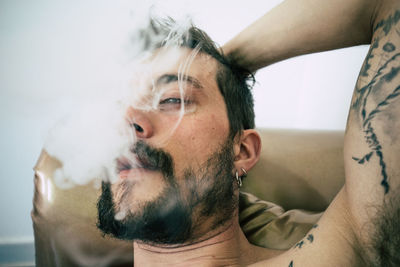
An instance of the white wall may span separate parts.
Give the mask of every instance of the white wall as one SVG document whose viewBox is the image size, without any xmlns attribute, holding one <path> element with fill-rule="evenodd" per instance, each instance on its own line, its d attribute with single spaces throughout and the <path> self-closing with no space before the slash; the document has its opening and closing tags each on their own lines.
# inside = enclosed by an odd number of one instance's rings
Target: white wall
<svg viewBox="0 0 400 267">
<path fill-rule="evenodd" d="M 88 93 L 81 88 L 92 88 L 91 79 L 105 75 L 104 69 L 98 67 L 106 63 L 108 55 L 101 52 L 107 45 L 105 36 L 111 38 L 117 29 L 113 28 L 114 21 L 118 21 L 117 11 L 113 11 L 117 1 L 26 1 L 0 0 L 0 120 L 1 124 L 0 139 L 0 209 L 1 213 L 0 226 L 0 243 L 12 240 L 32 240 L 33 236 L 30 217 L 33 191 L 33 167 L 41 149 L 47 130 L 65 110 L 73 109 L 79 99 L 87 99 Z M 358 47 L 338 51 L 301 57 L 276 64 L 259 72 L 257 76 L 259 83 L 255 88 L 256 108 L 256 122 L 259 127 L 344 129 L 347 112 L 353 87 L 364 56 L 368 47 Z M 190 6 L 199 26 L 206 30 L 218 43 L 223 44 L 256 18 L 281 1 L 250 0 L 244 1 L 225 0 L 221 1 L 211 0 L 207 1 L 188 1 L 185 6 Z"/>
</svg>

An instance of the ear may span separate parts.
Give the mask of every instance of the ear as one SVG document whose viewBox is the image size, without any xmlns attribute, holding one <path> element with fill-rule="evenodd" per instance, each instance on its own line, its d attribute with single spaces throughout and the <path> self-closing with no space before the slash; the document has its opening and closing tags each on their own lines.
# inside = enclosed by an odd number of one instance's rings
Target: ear
<svg viewBox="0 0 400 267">
<path fill-rule="evenodd" d="M 235 153 L 234 164 L 235 168 L 239 175 L 241 176 L 245 174 L 241 168 L 245 169 L 247 171 L 251 170 L 258 161 L 260 156 L 261 148 L 261 140 L 260 136 L 256 130 L 252 129 L 247 129 L 249 130 L 244 130 L 240 136 L 237 136 L 238 139 L 234 146 L 234 155 Z"/>
</svg>

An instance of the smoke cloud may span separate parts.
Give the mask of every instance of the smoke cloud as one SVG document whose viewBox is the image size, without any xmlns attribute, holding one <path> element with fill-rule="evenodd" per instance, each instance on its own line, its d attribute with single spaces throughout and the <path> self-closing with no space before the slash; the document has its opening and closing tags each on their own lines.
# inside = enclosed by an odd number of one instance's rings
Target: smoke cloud
<svg viewBox="0 0 400 267">
<path fill-rule="evenodd" d="M 130 148 L 134 145 L 137 140 L 134 127 L 127 117 L 127 111 L 129 107 L 147 112 L 158 110 L 160 101 L 166 92 L 163 88 L 157 88 L 153 81 L 149 82 L 154 67 L 151 63 L 143 64 L 148 58 L 154 56 L 153 52 L 162 42 L 164 47 L 169 48 L 177 46 L 191 25 L 191 20 L 189 16 L 178 18 L 177 22 L 170 32 L 162 32 L 155 27 L 153 18 L 162 16 L 154 4 L 149 2 L 138 9 L 127 11 L 130 23 L 128 28 L 125 24 L 123 34 L 117 38 L 114 33 L 115 40 L 113 47 L 120 51 L 116 54 L 112 72 L 107 76 L 106 90 L 102 90 L 90 97 L 89 101 L 82 101 L 82 104 L 75 107 L 51 129 L 45 144 L 45 148 L 48 153 L 62 162 L 62 167 L 54 172 L 54 180 L 57 186 L 64 188 L 70 188 L 76 185 L 84 185 L 94 181 L 95 185 L 100 186 L 102 180 L 114 182 L 119 178 L 116 172 L 116 159 L 121 156 L 129 159 L 131 166 L 135 164 Z M 195 49 L 179 68 L 179 79 L 186 72 L 199 50 Z M 170 58 L 163 58 L 161 64 L 171 64 L 175 62 L 177 55 L 172 51 Z M 171 135 L 178 125 L 180 120 L 185 112 L 185 106 L 182 104 L 179 113 L 175 126 L 171 130 Z M 179 87 L 182 103 L 186 89 L 183 83 L 179 83 Z M 90 87 L 89 91 L 97 92 Z M 125 23 L 129 20 L 120 20 Z M 115 53 L 110 48 L 110 53 Z"/>
</svg>

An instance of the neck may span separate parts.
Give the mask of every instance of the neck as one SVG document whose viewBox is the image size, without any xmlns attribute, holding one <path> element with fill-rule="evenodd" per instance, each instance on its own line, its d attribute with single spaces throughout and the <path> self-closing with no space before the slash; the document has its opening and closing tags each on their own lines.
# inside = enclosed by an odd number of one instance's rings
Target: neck
<svg viewBox="0 0 400 267">
<path fill-rule="evenodd" d="M 232 220 L 229 224 L 222 227 L 212 236 L 206 239 L 188 244 L 171 246 L 159 246 L 146 244 L 134 241 L 134 258 L 135 266 L 241 266 L 249 264 L 253 262 L 271 257 L 274 253 L 270 250 L 253 246 L 248 242 L 239 226 L 238 220 Z"/>
</svg>

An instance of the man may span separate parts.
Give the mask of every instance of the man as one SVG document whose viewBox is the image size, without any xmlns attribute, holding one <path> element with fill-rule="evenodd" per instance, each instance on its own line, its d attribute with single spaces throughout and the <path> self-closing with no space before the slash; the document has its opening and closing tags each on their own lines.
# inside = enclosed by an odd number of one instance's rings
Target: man
<svg viewBox="0 0 400 267">
<path fill-rule="evenodd" d="M 400 160 L 400 146 L 397 141 L 400 129 L 400 21 L 400 3 L 394 0 L 374 1 L 348 0 L 322 1 L 312 0 L 288 0 L 257 21 L 225 46 L 224 50 L 237 62 L 252 71 L 282 59 L 301 54 L 371 42 L 371 46 L 356 86 L 349 115 L 345 138 L 344 152 L 346 183 L 318 223 L 301 241 L 288 251 L 281 252 L 255 247 L 248 243 L 238 225 L 237 207 L 240 178 L 259 160 L 260 138 L 253 128 L 251 111 L 242 117 L 236 109 L 252 107 L 251 97 L 237 94 L 241 90 L 246 93 L 246 72 L 221 55 L 215 54 L 206 41 L 202 47 L 193 37 L 198 31 L 193 29 L 187 42 L 181 42 L 178 48 L 157 48 L 152 57 L 144 64 L 150 64 L 153 70 L 147 79 L 147 87 L 155 91 L 164 88 L 155 109 L 130 108 L 127 117 L 139 139 L 131 149 L 137 160 L 135 164 L 123 157 L 118 159 L 120 179 L 116 184 L 103 184 L 103 194 L 99 202 L 99 227 L 106 233 L 134 241 L 134 261 L 137 266 L 244 266 L 399 266 L 400 257 L 397 251 L 400 244 L 400 201 L 399 196 L 400 170 L 396 163 Z M 179 66 L 186 65 L 188 57 L 192 63 L 182 76 Z M 221 84 L 227 74 L 236 83 Z M 173 58 L 174 65 L 166 64 Z"/>
<path fill-rule="evenodd" d="M 174 35 L 172 45 L 167 40 L 155 45 L 154 52 L 140 64 L 140 73 L 133 82 L 133 88 L 143 87 L 144 92 L 136 105 L 128 107 L 127 120 L 136 134 L 137 140 L 131 150 L 131 154 L 117 158 L 120 179 L 114 184 L 103 184 L 103 193 L 99 201 L 99 229 L 123 239 L 134 240 L 134 261 L 136 265 L 197 265 L 246 265 L 271 256 L 276 252 L 251 245 L 240 229 L 238 221 L 238 191 L 241 177 L 258 161 L 260 150 L 260 139 L 254 127 L 253 99 L 246 81 L 249 74 L 229 62 L 216 48 L 210 39 L 201 31 L 192 27 L 182 36 L 172 31 L 169 25 L 153 25 L 155 32 L 166 32 L 165 37 Z M 145 103 L 157 103 L 154 109 Z M 181 69 L 189 64 L 185 72 Z"/>
</svg>

